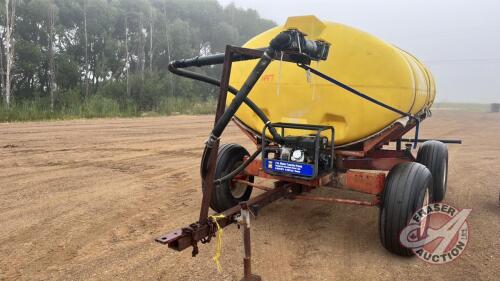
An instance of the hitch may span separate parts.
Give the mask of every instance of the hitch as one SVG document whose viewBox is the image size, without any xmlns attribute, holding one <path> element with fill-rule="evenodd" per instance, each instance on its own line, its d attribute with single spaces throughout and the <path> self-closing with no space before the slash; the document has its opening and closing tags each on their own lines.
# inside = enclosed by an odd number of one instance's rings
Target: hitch
<svg viewBox="0 0 500 281">
<path fill-rule="evenodd" d="M 195 256 L 198 252 L 197 242 L 208 243 L 216 233 L 216 229 L 210 220 L 207 220 L 203 223 L 198 222 L 189 225 L 189 226 L 169 232 L 155 239 L 156 242 L 166 245 L 170 248 L 177 251 L 181 251 L 191 246 L 193 247 L 193 256 Z M 246 206 L 253 210 L 261 208 L 279 199 L 293 195 L 297 195 L 301 193 L 301 189 L 296 187 L 293 183 L 275 182 L 274 188 L 251 199 L 245 202 Z M 241 205 L 237 205 L 221 213 L 224 217 L 217 220 L 221 228 L 225 227 L 236 222 L 236 216 L 241 214 L 242 207 Z"/>
</svg>

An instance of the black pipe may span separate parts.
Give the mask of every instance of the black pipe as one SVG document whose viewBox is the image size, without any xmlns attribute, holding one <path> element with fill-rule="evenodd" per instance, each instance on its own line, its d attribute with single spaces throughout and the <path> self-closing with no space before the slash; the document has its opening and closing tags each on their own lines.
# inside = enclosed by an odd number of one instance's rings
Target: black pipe
<svg viewBox="0 0 500 281">
<path fill-rule="evenodd" d="M 186 67 L 199 66 L 208 65 L 206 63 L 211 63 L 209 65 L 217 64 L 222 63 L 224 58 L 222 53 L 222 62 L 220 62 L 220 54 L 212 55 L 210 59 L 206 60 L 203 60 L 203 63 L 199 63 L 202 57 L 197 57 L 192 59 L 186 60 L 180 60 L 172 61 L 168 66 L 168 70 L 173 73 L 180 76 L 192 79 L 210 84 L 216 86 L 220 87 L 221 81 L 209 76 L 179 68 Z M 244 102 L 261 120 L 265 124 L 270 121 L 263 111 L 252 101 L 245 96 Z M 269 129 L 272 136 L 275 141 L 279 143 L 281 140 L 281 136 L 277 132 L 274 127 L 270 127 Z M 229 85 L 227 90 L 234 95 L 238 93 L 237 89 Z"/>
<path fill-rule="evenodd" d="M 415 136 L 413 146 L 416 149 L 419 137 L 419 133 L 420 119 L 415 116 L 386 104 L 367 95 L 329 76 L 315 69 L 314 69 L 307 65 L 302 64 L 298 64 L 298 66 L 336 85 L 346 90 L 351 93 L 356 95 L 377 105 L 394 112 L 407 117 L 415 121 L 416 125 L 415 126 Z"/>
</svg>

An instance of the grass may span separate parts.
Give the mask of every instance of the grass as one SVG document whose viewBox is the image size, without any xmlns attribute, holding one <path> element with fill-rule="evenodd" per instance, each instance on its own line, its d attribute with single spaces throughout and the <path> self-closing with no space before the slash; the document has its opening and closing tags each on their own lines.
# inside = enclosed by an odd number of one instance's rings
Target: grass
<svg viewBox="0 0 500 281">
<path fill-rule="evenodd" d="M 162 99 L 156 111 L 161 115 L 184 114 L 196 115 L 201 114 L 211 114 L 215 113 L 216 104 L 216 100 L 212 99 L 206 100 L 207 101 L 192 100 L 184 98 L 166 98 Z"/>
<path fill-rule="evenodd" d="M 138 110 L 136 106 L 132 104 L 121 105 L 116 101 L 112 99 L 100 96 L 93 96 L 84 101 L 79 101 L 57 106 L 55 110 L 50 110 L 50 104 L 45 100 L 36 100 L 19 102 L 11 105 L 9 109 L 0 103 L 0 122 L 28 121 L 45 120 L 54 120 L 88 118 L 125 117 L 136 117 L 145 115 L 164 115 L 187 114 L 211 114 L 215 112 L 215 100 L 202 101 L 183 98 L 164 98 L 160 103 L 152 112 L 145 113 Z"/>
<path fill-rule="evenodd" d="M 158 105 L 151 111 L 143 112 L 139 111 L 135 105 L 131 104 L 121 105 L 115 100 L 97 95 L 95 95 L 84 101 L 75 101 L 58 106 L 56 110 L 50 110 L 50 105 L 47 100 L 35 100 L 19 102 L 11 105 L 12 106 L 8 109 L 0 103 L 0 122 L 51 120 L 86 118 L 127 117 L 172 115 L 185 114 L 191 115 L 214 114 L 216 106 L 216 99 L 211 99 L 205 100 L 169 97 L 161 99 Z M 474 112 L 489 112 L 491 104 L 441 102 L 433 104 L 433 109 L 442 110 L 456 110 Z"/>
<path fill-rule="evenodd" d="M 55 110 L 51 110 L 49 103 L 44 100 L 35 100 L 19 102 L 12 104 L 8 109 L 4 105 L 0 105 L 0 122 L 25 121 L 61 119 L 90 118 L 94 118 L 128 116 L 136 116 L 137 113 L 134 107 L 128 106 L 121 109 L 118 103 L 110 99 L 98 96 L 94 96 L 82 102 L 74 103 L 70 105 L 64 105 L 58 106 Z"/>
</svg>

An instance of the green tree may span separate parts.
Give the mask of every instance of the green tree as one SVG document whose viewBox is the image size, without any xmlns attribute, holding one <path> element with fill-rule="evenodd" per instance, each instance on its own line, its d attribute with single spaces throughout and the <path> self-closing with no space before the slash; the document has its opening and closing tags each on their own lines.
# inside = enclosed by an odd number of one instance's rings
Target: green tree
<svg viewBox="0 0 500 281">
<path fill-rule="evenodd" d="M 212 99 L 217 93 L 214 87 L 173 76 L 166 70 L 170 60 L 223 52 L 226 44 L 240 45 L 253 36 L 273 26 L 273 21 L 261 19 L 255 10 L 240 9 L 233 4 L 223 7 L 215 0 L 9 0 L 7 5 L 0 5 L 0 28 L 1 32 L 0 49 L 1 88 L 4 95 L 3 103 L 7 103 L 6 88 L 10 88 L 11 96 L 16 96 L 16 103 L 37 104 L 36 108 L 52 111 L 54 116 L 72 107 L 72 114 L 88 116 L 88 111 L 81 108 L 105 101 L 101 97 L 119 105 L 121 110 L 129 112 L 158 110 L 163 112 L 172 111 L 174 107 L 168 106 L 169 110 L 161 110 L 167 103 L 184 104 L 180 100 L 200 101 Z M 220 76 L 220 66 L 197 70 L 213 76 Z M 15 28 L 7 35 L 7 10 Z M 11 44 L 6 45 L 9 34 L 11 43 L 15 42 L 15 54 Z M 16 15 L 12 18 L 12 7 L 16 8 Z M 10 64 L 8 79 L 6 71 Z"/>
</svg>

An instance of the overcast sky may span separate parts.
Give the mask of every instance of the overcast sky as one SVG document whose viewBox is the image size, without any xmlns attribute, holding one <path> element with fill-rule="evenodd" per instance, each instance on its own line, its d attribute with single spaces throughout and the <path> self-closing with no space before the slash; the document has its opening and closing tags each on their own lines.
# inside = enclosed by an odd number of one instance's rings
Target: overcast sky
<svg viewBox="0 0 500 281">
<path fill-rule="evenodd" d="M 427 65 L 435 77 L 438 89 L 437 101 L 480 102 L 485 103 L 500 102 L 500 0 L 421 0 L 417 1 L 403 0 L 301 0 L 281 0 L 276 1 L 264 0 L 218 0 L 224 5 L 234 2 L 238 6 L 257 10 L 262 17 L 271 19 L 282 25 L 288 16 L 313 14 L 322 19 L 346 24 L 370 33 L 415 55 Z"/>
</svg>

